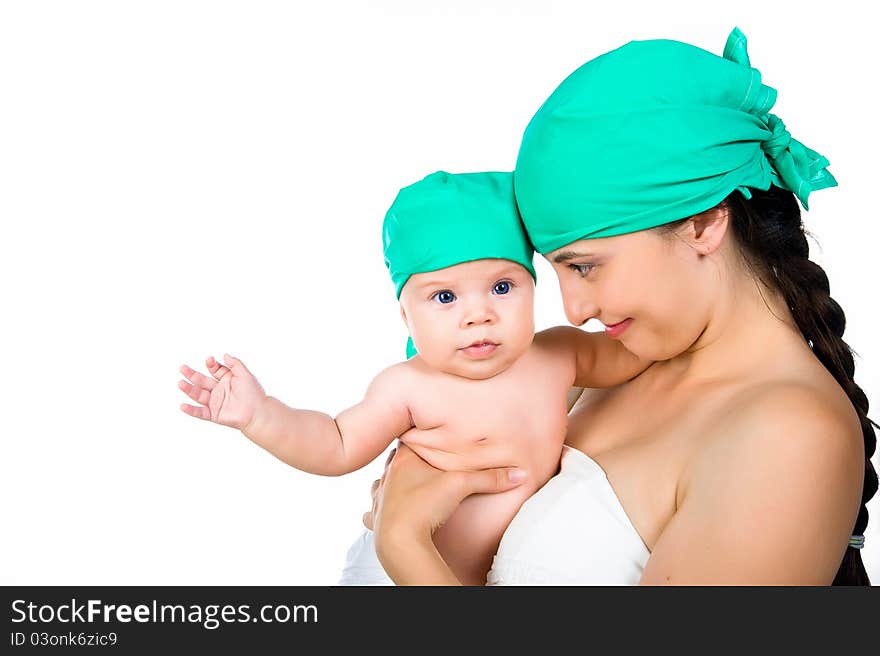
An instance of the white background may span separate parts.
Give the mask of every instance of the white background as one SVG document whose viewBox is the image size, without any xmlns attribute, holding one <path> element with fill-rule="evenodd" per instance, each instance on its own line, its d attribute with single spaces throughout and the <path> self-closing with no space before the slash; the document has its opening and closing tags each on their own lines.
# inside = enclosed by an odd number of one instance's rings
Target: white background
<svg viewBox="0 0 880 656">
<path fill-rule="evenodd" d="M 855 376 L 880 412 L 880 351 L 877 344 L 877 163 L 875 26 L 856 12 L 856 3 L 781 3 L 481 2 L 152 2 L 4 2 L 0 8 L 0 268 L 3 308 L 0 390 L 0 584 L 333 584 L 369 503 L 369 486 L 385 459 L 342 478 L 323 478 L 292 470 L 233 430 L 186 416 L 177 408 L 186 398 L 176 387 L 181 362 L 203 369 L 207 354 L 241 356 L 269 392 L 292 405 L 335 414 L 359 399 L 373 374 L 402 357 L 406 335 L 382 257 L 379 225 L 398 189 L 433 171 L 511 170 L 527 120 L 561 80 L 583 62 L 632 39 L 673 37 L 721 54 L 728 32 L 737 25 L 747 34 L 752 63 L 780 93 L 776 109 L 796 138 L 829 157 L 840 188 L 815 194 L 805 221 L 818 240 L 812 252 L 829 273 L 833 295 L 848 313 L 847 340 L 860 355 Z M 538 328 L 565 322 L 553 273 L 538 257 Z M 873 580 L 880 583 L 880 506 L 875 496 L 864 556 Z"/>
</svg>

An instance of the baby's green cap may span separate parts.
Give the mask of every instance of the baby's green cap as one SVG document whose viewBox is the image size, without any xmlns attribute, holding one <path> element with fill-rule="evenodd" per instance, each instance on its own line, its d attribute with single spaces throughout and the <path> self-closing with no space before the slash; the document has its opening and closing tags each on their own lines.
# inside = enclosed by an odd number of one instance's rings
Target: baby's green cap
<svg viewBox="0 0 880 656">
<path fill-rule="evenodd" d="M 383 225 L 384 258 L 399 298 L 404 285 L 413 274 L 437 270 L 470 261 L 493 258 L 510 260 L 524 266 L 535 280 L 536 274 L 532 262 L 534 251 L 520 219 L 513 192 L 513 175 L 509 172 L 487 172 L 454 174 L 438 171 L 413 184 L 401 189 L 387 213 Z"/>
</svg>

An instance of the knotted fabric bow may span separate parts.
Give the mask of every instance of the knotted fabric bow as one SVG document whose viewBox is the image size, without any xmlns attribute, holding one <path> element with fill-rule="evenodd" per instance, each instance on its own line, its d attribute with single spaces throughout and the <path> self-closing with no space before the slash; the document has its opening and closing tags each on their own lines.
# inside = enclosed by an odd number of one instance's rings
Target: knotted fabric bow
<svg viewBox="0 0 880 656">
<path fill-rule="evenodd" d="M 768 190 L 771 184 L 793 191 L 806 209 L 810 192 L 837 184 L 827 169 L 828 160 L 791 137 L 782 120 L 768 113 L 778 97 L 775 89 L 761 82 L 761 73 L 749 64 L 745 35 L 736 27 L 730 34 L 722 57 L 683 42 L 667 40 L 634 41 L 587 62 L 566 78 L 539 109 L 524 132 L 514 174 L 515 197 L 528 234 L 538 251 L 544 254 L 577 240 L 617 235 L 654 227 L 711 209 L 736 189 L 750 198 L 750 189 Z"/>
<path fill-rule="evenodd" d="M 829 162 L 825 157 L 793 138 L 779 117 L 769 112 L 761 117 L 766 122 L 770 135 L 762 144 L 762 148 L 772 164 L 773 168 L 772 174 L 774 184 L 791 191 L 797 196 L 804 208 L 808 209 L 809 192 L 838 185 L 835 179 L 827 169 Z M 722 57 L 752 69 L 747 51 L 747 40 L 740 28 L 735 28 L 729 36 Z M 761 110 L 765 104 L 768 109 L 776 102 L 776 89 L 764 86 L 769 94 L 751 111 Z M 752 196 L 745 186 L 741 191 L 748 197 Z M 760 84 L 760 74 L 756 74 L 756 81 Z"/>
</svg>

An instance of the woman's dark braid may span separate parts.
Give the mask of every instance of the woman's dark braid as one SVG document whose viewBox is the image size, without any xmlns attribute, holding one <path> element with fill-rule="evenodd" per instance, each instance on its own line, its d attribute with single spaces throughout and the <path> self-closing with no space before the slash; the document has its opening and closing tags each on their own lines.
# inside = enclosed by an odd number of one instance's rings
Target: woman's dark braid
<svg viewBox="0 0 880 656">
<path fill-rule="evenodd" d="M 809 247 L 795 196 L 790 192 L 772 186 L 767 192 L 753 190 L 751 199 L 747 200 L 737 191 L 724 200 L 730 209 L 732 229 L 743 248 L 749 264 L 766 285 L 778 288 L 783 295 L 795 321 L 817 357 L 833 376 L 846 393 L 858 414 L 863 433 L 865 456 L 865 474 L 861 507 L 853 529 L 853 535 L 864 535 L 868 520 L 867 503 L 878 490 L 878 478 L 870 459 L 876 447 L 875 423 L 867 417 L 869 404 L 865 393 L 854 381 L 854 363 L 852 351 L 842 338 L 845 327 L 844 311 L 831 296 L 827 275 L 819 265 L 809 259 Z M 848 547 L 832 585 L 870 585 L 869 580 L 858 549 Z"/>
</svg>

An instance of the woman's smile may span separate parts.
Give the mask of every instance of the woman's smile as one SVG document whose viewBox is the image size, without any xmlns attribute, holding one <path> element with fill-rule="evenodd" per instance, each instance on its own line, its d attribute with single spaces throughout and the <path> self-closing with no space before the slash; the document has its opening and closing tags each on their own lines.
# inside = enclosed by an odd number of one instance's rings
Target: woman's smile
<svg viewBox="0 0 880 656">
<path fill-rule="evenodd" d="M 630 317 L 624 320 L 615 324 L 607 325 L 605 327 L 605 331 L 608 336 L 612 338 L 616 338 L 620 336 L 629 326 L 633 321 Z"/>
</svg>

